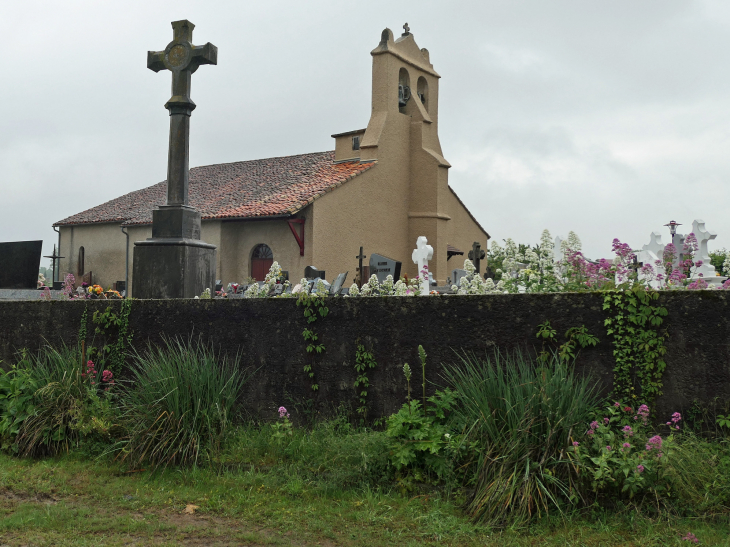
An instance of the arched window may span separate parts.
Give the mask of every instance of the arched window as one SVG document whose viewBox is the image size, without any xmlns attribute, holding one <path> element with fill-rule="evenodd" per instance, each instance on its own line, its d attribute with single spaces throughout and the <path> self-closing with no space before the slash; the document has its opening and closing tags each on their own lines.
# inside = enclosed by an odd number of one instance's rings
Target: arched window
<svg viewBox="0 0 730 547">
<path fill-rule="evenodd" d="M 251 276 L 258 281 L 263 281 L 270 268 L 273 263 L 273 252 L 266 244 L 258 244 L 253 248 L 251 259 Z"/>
<path fill-rule="evenodd" d="M 401 68 L 399 72 L 398 97 L 399 112 L 405 113 L 405 108 L 407 103 L 411 96 L 410 81 L 409 73 L 406 68 Z"/>
<path fill-rule="evenodd" d="M 419 98 L 425 107 L 426 111 L 428 111 L 428 84 L 425 78 L 422 76 L 418 78 L 417 87 L 417 94 Z"/>
</svg>

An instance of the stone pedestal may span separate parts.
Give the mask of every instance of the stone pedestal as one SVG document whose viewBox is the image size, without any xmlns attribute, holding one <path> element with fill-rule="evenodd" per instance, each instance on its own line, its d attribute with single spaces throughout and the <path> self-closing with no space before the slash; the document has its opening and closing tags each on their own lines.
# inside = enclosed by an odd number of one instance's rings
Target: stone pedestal
<svg viewBox="0 0 730 547">
<path fill-rule="evenodd" d="M 152 238 L 142 241 L 135 242 L 133 265 L 133 276 L 132 297 L 142 299 L 193 298 L 200 295 L 206 288 L 214 289 L 216 266 L 216 246 L 200 241 L 201 214 L 192 207 L 178 205 L 176 206 L 161 206 L 153 211 Z"/>
<path fill-rule="evenodd" d="M 216 262 L 216 246 L 197 240 L 178 238 L 152 238 L 147 240 L 135 242 L 133 272 L 132 297 L 142 299 L 192 298 L 199 295 L 207 288 L 214 290 Z"/>
</svg>

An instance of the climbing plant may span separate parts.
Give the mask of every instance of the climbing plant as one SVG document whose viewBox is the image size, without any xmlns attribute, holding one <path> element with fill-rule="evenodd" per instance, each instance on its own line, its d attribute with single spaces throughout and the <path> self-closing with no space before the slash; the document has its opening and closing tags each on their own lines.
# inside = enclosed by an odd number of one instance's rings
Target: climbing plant
<svg viewBox="0 0 730 547">
<path fill-rule="evenodd" d="M 546 364 L 549 360 L 552 351 L 555 351 L 559 359 L 566 364 L 574 361 L 577 355 L 580 350 L 589 346 L 596 346 L 598 342 L 598 338 L 588 332 L 587 328 L 583 325 L 579 327 L 572 327 L 567 330 L 565 336 L 566 341 L 562 344 L 558 344 L 557 337 L 557 331 L 553 328 L 548 319 L 542 324 L 538 325 L 537 338 L 542 339 L 542 347 L 537 357 L 539 363 Z"/>
<path fill-rule="evenodd" d="M 306 352 L 312 357 L 303 368 L 311 383 L 311 390 L 317 391 L 319 386 L 316 380 L 314 367 L 316 356 L 325 351 L 325 346 L 320 341 L 313 324 L 320 318 L 326 317 L 329 311 L 325 303 L 325 298 L 324 293 L 318 290 L 313 290 L 311 294 L 304 292 L 299 293 L 297 301 L 297 306 L 303 306 L 304 310 L 304 316 L 307 322 L 307 326 L 302 332 L 306 345 Z"/>
<path fill-rule="evenodd" d="M 127 350 L 131 345 L 133 334 L 129 328 L 129 319 L 132 303 L 132 299 L 126 299 L 121 302 L 119 313 L 115 312 L 110 305 L 104 311 L 96 310 L 91 318 L 95 326 L 95 334 L 103 335 L 106 342 L 100 347 L 89 347 L 88 354 L 89 359 L 97 359 L 116 374 L 123 368 Z M 79 341 L 85 341 L 86 335 L 86 308 L 82 317 Z"/>
<path fill-rule="evenodd" d="M 662 392 L 662 378 L 666 365 L 664 358 L 667 350 L 664 342 L 667 337 L 666 330 L 662 330 L 663 318 L 667 316 L 667 309 L 656 304 L 660 293 L 637 284 L 630 288 L 620 291 L 608 291 L 604 298 L 603 310 L 609 313 L 603 324 L 607 327 L 607 334 L 613 337 L 615 364 L 613 382 L 613 396 L 627 400 L 634 400 L 640 397 L 641 402 L 650 405 Z"/>
<path fill-rule="evenodd" d="M 355 369 L 357 373 L 357 377 L 354 383 L 355 390 L 359 388 L 359 406 L 356 411 L 361 417 L 361 422 L 365 420 L 367 413 L 367 399 L 369 384 L 369 379 L 367 375 L 367 371 L 376 367 L 376 363 L 372 351 L 367 351 L 364 345 L 358 342 L 356 352 Z"/>
</svg>

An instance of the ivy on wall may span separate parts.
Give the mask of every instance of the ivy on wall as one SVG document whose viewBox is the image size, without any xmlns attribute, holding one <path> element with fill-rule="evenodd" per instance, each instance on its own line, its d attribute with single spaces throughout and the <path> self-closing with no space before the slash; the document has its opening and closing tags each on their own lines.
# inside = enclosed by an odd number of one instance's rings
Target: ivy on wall
<svg viewBox="0 0 730 547">
<path fill-rule="evenodd" d="M 608 291 L 604 297 L 603 310 L 609 313 L 603 324 L 607 327 L 607 334 L 613 338 L 615 364 L 614 369 L 613 396 L 627 400 L 639 399 L 644 403 L 651 405 L 656 398 L 662 394 L 662 378 L 666 365 L 664 358 L 667 350 L 664 342 L 667 337 L 666 329 L 662 330 L 663 319 L 668 313 L 667 309 L 654 303 L 660 298 L 658 292 L 636 284 L 634 287 L 620 291 Z"/>
<path fill-rule="evenodd" d="M 325 298 L 323 294 L 313 291 L 311 295 L 304 292 L 300 293 L 297 302 L 297 306 L 304 306 L 304 316 L 307 321 L 307 325 L 302 334 L 306 344 L 306 352 L 311 356 L 311 360 L 305 364 L 303 368 L 311 383 L 311 390 L 316 391 L 320 388 L 316 380 L 314 367 L 317 356 L 325 351 L 325 346 L 321 342 L 313 324 L 320 317 L 326 317 L 329 311 L 328 307 L 325 304 Z"/>
</svg>

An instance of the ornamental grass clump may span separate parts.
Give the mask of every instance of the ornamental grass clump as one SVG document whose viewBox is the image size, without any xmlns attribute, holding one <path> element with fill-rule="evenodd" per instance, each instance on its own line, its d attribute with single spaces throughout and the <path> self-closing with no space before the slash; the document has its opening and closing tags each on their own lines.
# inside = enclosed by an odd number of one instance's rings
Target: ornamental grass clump
<svg viewBox="0 0 730 547">
<path fill-rule="evenodd" d="M 518 350 L 511 353 L 496 352 L 493 356 L 481 359 L 471 354 L 462 354 L 460 363 L 445 368 L 445 377 L 459 394 L 460 403 L 454 411 L 466 425 L 469 439 L 480 447 L 479 459 L 474 469 L 474 490 L 465 509 L 476 520 L 492 526 L 520 523 L 559 507 L 562 502 L 575 500 L 578 495 L 574 488 L 575 474 L 564 455 L 573 431 L 580 428 L 598 402 L 594 382 L 575 375 L 571 367 L 554 354 L 541 365 Z"/>
<path fill-rule="evenodd" d="M 240 356 L 230 359 L 216 353 L 211 345 L 189 339 L 188 341 L 166 340 L 159 346 L 150 345 L 144 355 L 136 354 L 131 369 L 131 381 L 124 383 L 120 404 L 124 422 L 128 430 L 127 436 L 117 447 L 126 461 L 133 466 L 139 466 L 146 462 L 155 467 L 173 465 L 194 465 L 218 450 L 225 434 L 231 426 L 234 407 L 242 387 L 251 375 L 240 367 Z"/>
</svg>

